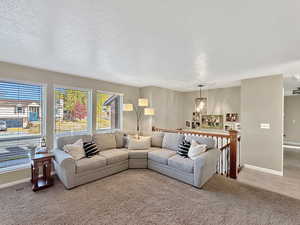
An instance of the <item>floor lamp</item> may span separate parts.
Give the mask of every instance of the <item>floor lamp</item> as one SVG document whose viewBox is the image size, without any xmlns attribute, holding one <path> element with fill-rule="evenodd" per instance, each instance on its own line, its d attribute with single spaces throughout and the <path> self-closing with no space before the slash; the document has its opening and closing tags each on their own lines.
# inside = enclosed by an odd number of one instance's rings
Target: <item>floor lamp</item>
<svg viewBox="0 0 300 225">
<path fill-rule="evenodd" d="M 140 132 L 140 122 L 142 119 L 144 115 L 149 116 L 153 116 L 155 113 L 154 109 L 148 107 L 149 105 L 148 99 L 144 98 L 139 98 L 138 100 L 138 104 L 136 104 L 128 103 L 123 105 L 123 111 L 127 112 L 134 111 L 136 115 L 137 123 L 137 129 L 138 139 L 140 136 L 139 137 Z"/>
</svg>

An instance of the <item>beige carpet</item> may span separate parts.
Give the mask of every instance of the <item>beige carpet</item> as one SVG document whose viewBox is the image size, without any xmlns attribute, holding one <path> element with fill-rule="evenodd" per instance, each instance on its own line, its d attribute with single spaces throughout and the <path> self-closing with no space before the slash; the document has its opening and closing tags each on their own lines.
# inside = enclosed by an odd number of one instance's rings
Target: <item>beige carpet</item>
<svg viewBox="0 0 300 225">
<path fill-rule="evenodd" d="M 170 224 L 221 225 L 229 224 L 236 225 L 256 224 L 261 225 L 277 225 L 300 224 L 300 201 L 277 194 L 252 187 L 218 176 L 211 179 L 202 190 L 198 189 L 149 170 L 129 170 L 89 184 L 84 185 L 69 191 L 64 189 L 61 183 L 57 181 L 53 187 L 36 193 L 31 192 L 29 184 L 23 184 L 0 190 L 0 224 L 87 224 L 134 224 L 138 225 L 147 224 L 159 224 L 166 225 Z"/>
</svg>

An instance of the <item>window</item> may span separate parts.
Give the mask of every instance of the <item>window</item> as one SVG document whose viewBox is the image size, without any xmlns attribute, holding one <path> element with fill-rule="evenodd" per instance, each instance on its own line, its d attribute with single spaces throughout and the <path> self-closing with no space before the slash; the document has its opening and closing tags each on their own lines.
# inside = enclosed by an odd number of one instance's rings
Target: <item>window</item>
<svg viewBox="0 0 300 225">
<path fill-rule="evenodd" d="M 40 139 L 43 134 L 44 103 L 43 98 L 44 89 L 42 85 L 37 85 L 20 83 L 0 81 L 0 169 L 18 166 L 29 163 L 30 149 L 34 146 L 38 146 L 40 142 Z"/>
<path fill-rule="evenodd" d="M 25 112 L 25 107 L 21 107 L 23 106 L 21 105 L 22 106 L 18 105 L 16 107 L 15 113 L 18 114 L 24 114 Z"/>
<path fill-rule="evenodd" d="M 90 127 L 91 117 L 89 114 L 91 111 L 89 106 L 90 98 L 90 91 L 86 90 L 77 89 L 61 88 L 55 88 L 55 132 L 57 136 L 70 135 L 77 133 L 87 133 L 90 131 L 91 125 Z"/>
<path fill-rule="evenodd" d="M 121 112 L 122 99 L 122 95 L 118 94 L 109 93 L 105 92 L 97 91 L 97 100 L 96 121 L 96 130 L 115 129 L 121 129 L 121 118 L 122 110 Z"/>
</svg>

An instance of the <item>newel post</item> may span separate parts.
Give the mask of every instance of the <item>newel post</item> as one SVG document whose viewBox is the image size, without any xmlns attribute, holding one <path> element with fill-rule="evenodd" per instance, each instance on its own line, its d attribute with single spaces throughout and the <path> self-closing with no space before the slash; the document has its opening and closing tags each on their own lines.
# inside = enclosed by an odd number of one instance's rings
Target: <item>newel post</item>
<svg viewBox="0 0 300 225">
<path fill-rule="evenodd" d="M 230 175 L 229 173 L 230 178 L 236 179 L 237 177 L 237 140 L 238 142 L 237 137 L 238 132 L 235 130 L 231 130 L 229 131 L 230 139 Z"/>
</svg>

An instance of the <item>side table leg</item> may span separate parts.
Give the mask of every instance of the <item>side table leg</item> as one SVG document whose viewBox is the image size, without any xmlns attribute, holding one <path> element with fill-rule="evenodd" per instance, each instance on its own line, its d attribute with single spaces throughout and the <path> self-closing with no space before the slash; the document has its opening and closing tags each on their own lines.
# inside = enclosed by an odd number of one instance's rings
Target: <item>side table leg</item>
<svg viewBox="0 0 300 225">
<path fill-rule="evenodd" d="M 37 191 L 39 189 L 38 185 L 39 171 L 39 167 L 35 166 L 34 165 L 33 172 L 33 177 L 34 175 L 33 180 L 33 191 Z"/>
<path fill-rule="evenodd" d="M 47 178 L 47 169 L 48 165 L 49 164 L 45 163 L 43 165 L 43 180 L 45 180 L 46 182 Z"/>
<path fill-rule="evenodd" d="M 31 183 L 33 183 L 33 165 L 31 163 Z"/>
<path fill-rule="evenodd" d="M 51 169 L 51 160 L 47 162 L 47 166 L 46 173 L 47 184 L 51 185 L 52 184 Z"/>
</svg>

